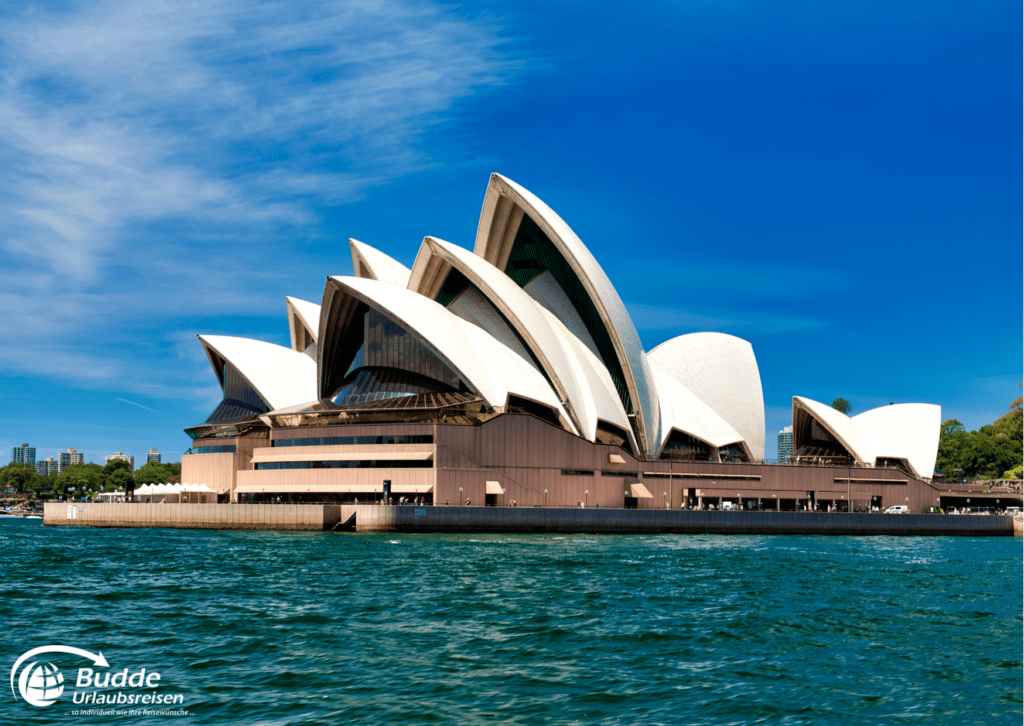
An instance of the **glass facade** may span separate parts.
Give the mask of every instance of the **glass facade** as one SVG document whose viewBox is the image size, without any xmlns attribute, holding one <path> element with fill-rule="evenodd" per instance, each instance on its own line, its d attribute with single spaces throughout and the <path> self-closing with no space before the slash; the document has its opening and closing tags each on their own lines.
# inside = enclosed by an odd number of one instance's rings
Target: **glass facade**
<svg viewBox="0 0 1024 726">
<path fill-rule="evenodd" d="M 447 308 L 471 283 L 461 272 L 453 267 L 449 271 L 435 299 L 435 301 Z"/>
<path fill-rule="evenodd" d="M 624 375 L 610 337 L 593 301 L 569 263 L 542 230 L 528 215 L 524 214 L 515 238 L 505 271 L 520 287 L 524 287 L 543 271 L 549 271 L 558 283 L 576 310 L 597 346 L 601 357 L 612 379 L 627 414 L 635 413 L 629 394 Z"/>
<path fill-rule="evenodd" d="M 347 445 L 415 444 L 433 444 L 433 435 L 427 434 L 425 435 L 389 435 L 367 436 L 344 436 L 286 439 L 279 439 L 272 442 L 272 446 L 278 447 L 299 446 Z"/>
<path fill-rule="evenodd" d="M 710 461 L 712 457 L 710 445 L 687 434 L 677 431 L 672 431 L 660 457 L 662 459 L 700 461 Z"/>
<path fill-rule="evenodd" d="M 852 458 L 846 448 L 831 433 L 806 411 L 798 408 L 794 424 L 794 456 L 798 463 L 808 460 L 814 460 L 818 459 L 835 463 L 842 463 Z"/>
<path fill-rule="evenodd" d="M 791 459 L 793 455 L 793 434 L 792 427 L 786 427 L 778 433 L 777 444 L 777 459 L 779 463 L 788 463 Z"/>
<path fill-rule="evenodd" d="M 360 460 L 338 461 L 304 461 L 282 462 L 264 462 L 255 464 L 255 470 L 309 469 L 324 469 L 328 468 L 336 469 L 371 468 L 430 468 L 434 462 L 428 460 Z"/>
<path fill-rule="evenodd" d="M 374 309 L 368 309 L 364 316 L 363 324 L 364 330 L 363 343 L 349 367 L 349 371 L 332 400 L 339 405 L 350 405 L 398 397 L 468 389 L 459 377 L 437 353 L 419 337 L 407 331 L 400 325 Z"/>
<path fill-rule="evenodd" d="M 249 384 L 239 371 L 229 362 L 224 363 L 224 380 L 223 385 L 224 397 L 222 401 L 206 420 L 205 424 L 213 424 L 245 418 L 251 418 L 259 414 L 268 412 L 271 408 Z"/>
<path fill-rule="evenodd" d="M 236 445 L 218 445 L 216 446 L 212 446 L 198 447 L 194 448 L 192 453 L 197 454 L 220 453 L 236 453 Z"/>
<path fill-rule="evenodd" d="M 738 463 L 748 461 L 747 457 L 742 448 L 737 443 L 719 448 L 719 455 L 722 462 L 731 463 Z"/>
<path fill-rule="evenodd" d="M 30 447 L 28 443 L 24 443 L 19 447 L 12 447 L 11 459 L 12 463 L 28 464 L 34 466 L 36 462 L 36 447 Z"/>
</svg>

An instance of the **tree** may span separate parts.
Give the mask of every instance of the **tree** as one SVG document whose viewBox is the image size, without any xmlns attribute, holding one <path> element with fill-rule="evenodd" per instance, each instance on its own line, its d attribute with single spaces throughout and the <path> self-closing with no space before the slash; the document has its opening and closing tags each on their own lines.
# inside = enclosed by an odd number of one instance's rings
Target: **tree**
<svg viewBox="0 0 1024 726">
<path fill-rule="evenodd" d="M 130 466 L 126 461 L 119 459 L 111 459 L 102 469 L 100 481 L 97 490 L 108 491 L 114 491 L 125 488 L 131 483 L 134 484 L 134 478 Z"/>
<path fill-rule="evenodd" d="M 59 494 L 67 495 L 70 489 L 74 489 L 75 494 L 80 494 L 87 491 L 96 491 L 102 488 L 104 467 L 93 463 L 72 465 L 67 467 L 57 480 Z"/>
<path fill-rule="evenodd" d="M 149 484 L 166 483 L 172 475 L 171 470 L 169 466 L 154 462 L 148 462 L 135 473 L 134 479 L 137 484 Z"/>
<path fill-rule="evenodd" d="M 1010 411 L 992 423 L 981 427 L 976 431 L 967 432 L 959 421 L 951 418 L 942 424 L 936 466 L 951 479 L 982 479 L 1010 478 L 1021 463 L 1024 446 L 1022 442 L 1022 399 L 1017 399 L 1009 405 Z"/>
<path fill-rule="evenodd" d="M 23 493 L 27 490 L 32 479 L 36 474 L 35 468 L 29 464 L 11 462 L 0 470 L 0 489 L 5 490 L 13 490 L 19 493 Z"/>
<path fill-rule="evenodd" d="M 836 398 L 831 404 L 832 408 L 848 416 L 852 408 L 850 402 L 844 398 Z"/>
<path fill-rule="evenodd" d="M 28 490 L 32 491 L 38 496 L 57 493 L 58 489 L 58 476 L 56 472 L 52 472 L 45 476 L 36 474 L 28 484 Z"/>
</svg>

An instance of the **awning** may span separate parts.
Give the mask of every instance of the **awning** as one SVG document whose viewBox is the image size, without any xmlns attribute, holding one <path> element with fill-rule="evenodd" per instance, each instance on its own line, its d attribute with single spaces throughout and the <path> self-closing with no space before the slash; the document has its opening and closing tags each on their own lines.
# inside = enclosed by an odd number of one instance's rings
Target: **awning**
<svg viewBox="0 0 1024 726">
<path fill-rule="evenodd" d="M 635 498 L 649 498 L 653 499 L 653 496 L 642 483 L 634 483 L 630 485 L 631 487 L 631 495 Z"/>
<path fill-rule="evenodd" d="M 624 458 L 620 455 L 612 453 L 613 454 L 609 454 L 609 463 L 618 464 L 624 464 L 625 462 Z"/>
<path fill-rule="evenodd" d="M 499 482 L 495 481 L 486 481 L 486 494 L 491 495 L 503 495 L 504 491 Z"/>
<path fill-rule="evenodd" d="M 300 453 L 293 452 L 277 453 L 280 449 L 273 449 L 274 453 L 254 452 L 252 463 L 288 462 L 295 461 L 347 461 L 370 460 L 430 460 L 433 456 L 433 452 L 382 452 L 378 451 L 346 452 L 319 452 L 311 453 L 307 451 Z"/>
<path fill-rule="evenodd" d="M 298 494 L 307 493 L 325 494 L 338 493 L 369 494 L 382 493 L 382 484 L 322 484 L 300 485 L 262 484 L 244 484 L 236 487 L 235 492 L 240 493 Z M 393 484 L 391 488 L 392 494 L 423 494 L 430 493 L 433 489 L 433 484 Z"/>
</svg>

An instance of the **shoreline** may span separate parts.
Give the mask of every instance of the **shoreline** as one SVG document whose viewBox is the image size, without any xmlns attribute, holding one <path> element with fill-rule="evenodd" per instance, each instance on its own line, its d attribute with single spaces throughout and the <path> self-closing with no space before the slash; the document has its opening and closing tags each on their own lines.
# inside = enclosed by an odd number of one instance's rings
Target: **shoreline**
<svg viewBox="0 0 1024 726">
<path fill-rule="evenodd" d="M 43 524 L 49 526 L 116 528 L 156 528 L 283 531 L 436 532 L 664 534 L 778 534 L 932 536 L 1022 536 L 1011 515 L 969 515 L 677 510 L 435 506 L 407 506 L 312 504 L 198 504 L 72 503 L 46 503 Z"/>
</svg>

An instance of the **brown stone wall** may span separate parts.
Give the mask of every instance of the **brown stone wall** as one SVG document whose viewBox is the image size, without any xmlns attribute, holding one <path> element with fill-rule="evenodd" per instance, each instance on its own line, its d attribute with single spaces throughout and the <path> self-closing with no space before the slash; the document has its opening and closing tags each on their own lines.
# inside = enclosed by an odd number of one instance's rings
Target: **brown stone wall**
<svg viewBox="0 0 1024 726">
<path fill-rule="evenodd" d="M 338 508 L 320 505 L 220 504 L 152 504 L 130 503 L 93 503 L 71 504 L 57 502 L 45 504 L 43 524 L 51 526 L 80 526 L 129 528 L 140 527 L 158 527 L 200 529 L 281 530 L 314 531 L 331 528 L 338 520 Z"/>
</svg>

